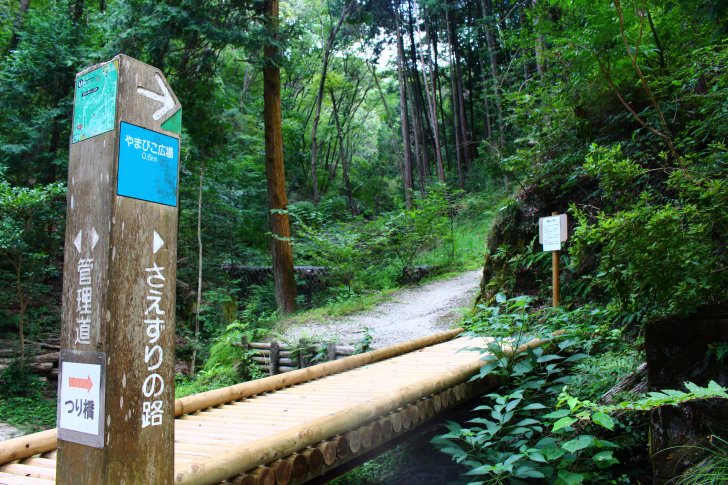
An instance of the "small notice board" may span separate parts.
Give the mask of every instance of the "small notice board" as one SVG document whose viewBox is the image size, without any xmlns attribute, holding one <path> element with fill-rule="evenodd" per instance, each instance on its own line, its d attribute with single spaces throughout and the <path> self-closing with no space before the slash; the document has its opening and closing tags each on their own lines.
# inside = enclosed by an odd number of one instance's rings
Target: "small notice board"
<svg viewBox="0 0 728 485">
<path fill-rule="evenodd" d="M 567 219 L 566 214 L 554 215 L 556 216 L 543 217 L 539 219 L 539 243 L 543 245 L 543 251 L 561 251 L 561 243 L 567 241 Z"/>
<path fill-rule="evenodd" d="M 58 400 L 57 414 L 58 420 L 58 437 L 63 440 L 103 449 L 104 442 L 106 358 L 103 352 L 61 350 L 59 367 Z"/>
</svg>

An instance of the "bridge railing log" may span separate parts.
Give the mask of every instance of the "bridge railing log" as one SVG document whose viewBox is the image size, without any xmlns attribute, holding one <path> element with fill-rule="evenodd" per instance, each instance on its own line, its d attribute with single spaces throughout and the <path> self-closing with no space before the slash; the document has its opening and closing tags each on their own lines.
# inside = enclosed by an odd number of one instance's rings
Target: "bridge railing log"
<svg viewBox="0 0 728 485">
<path fill-rule="evenodd" d="M 200 485 L 220 482 L 254 468 L 287 456 L 299 450 L 339 435 L 349 441 L 348 447 L 351 452 L 351 438 L 356 435 L 349 433 L 373 422 L 382 416 L 401 408 L 402 426 L 407 429 L 420 420 L 418 405 L 411 405 L 426 396 L 440 394 L 441 398 L 446 396 L 447 402 L 459 402 L 463 400 L 467 381 L 481 369 L 484 360 L 474 361 L 445 373 L 409 386 L 346 410 L 329 415 L 286 430 L 263 440 L 237 447 L 212 459 L 191 463 L 188 469 L 175 473 L 175 484 Z M 530 348 L 535 348 L 549 343 L 551 339 L 535 339 L 516 348 L 505 349 L 507 355 L 523 352 Z M 330 366 L 367 355 L 361 354 L 344 359 L 301 370 L 303 372 L 319 367 Z M 270 378 L 284 378 L 294 373 L 288 373 Z"/>
<path fill-rule="evenodd" d="M 0 464 L 4 464 L 13 461 L 30 457 L 35 455 L 53 450 L 57 445 L 57 440 L 56 429 L 52 429 L 23 436 L 0 442 Z"/>
</svg>

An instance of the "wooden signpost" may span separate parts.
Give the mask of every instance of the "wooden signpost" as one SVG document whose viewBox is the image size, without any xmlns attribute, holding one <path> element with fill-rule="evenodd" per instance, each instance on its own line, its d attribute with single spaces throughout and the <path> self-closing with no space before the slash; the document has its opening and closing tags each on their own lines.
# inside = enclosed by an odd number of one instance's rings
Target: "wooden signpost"
<svg viewBox="0 0 728 485">
<path fill-rule="evenodd" d="M 159 70 L 122 54 L 109 61 L 82 71 L 76 76 L 68 181 L 60 374 L 59 378 L 57 483 L 63 484 L 142 483 L 171 484 L 173 480 L 175 295 L 181 105 Z"/>
<path fill-rule="evenodd" d="M 543 251 L 552 251 L 552 268 L 553 290 L 552 298 L 554 308 L 559 305 L 560 290 L 559 269 L 559 259 L 561 247 L 561 243 L 567 241 L 567 218 L 565 214 L 559 214 L 555 212 L 549 217 L 543 217 L 539 219 L 539 243 L 543 245 Z"/>
</svg>

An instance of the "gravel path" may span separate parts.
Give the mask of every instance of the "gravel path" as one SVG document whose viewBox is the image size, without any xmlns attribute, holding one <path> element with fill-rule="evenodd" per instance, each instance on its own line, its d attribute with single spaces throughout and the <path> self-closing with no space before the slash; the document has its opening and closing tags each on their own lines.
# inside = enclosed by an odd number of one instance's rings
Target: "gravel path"
<svg viewBox="0 0 728 485">
<path fill-rule="evenodd" d="M 392 299 L 369 310 L 341 318 L 334 322 L 309 322 L 287 329 L 284 336 L 288 339 L 297 339 L 302 336 L 313 337 L 317 340 L 335 340 L 343 344 L 357 344 L 364 336 L 364 328 L 368 327 L 373 338 L 371 347 L 380 348 L 446 330 L 461 317 L 462 311 L 470 308 L 477 293 L 481 276 L 481 270 L 474 270 L 452 278 L 398 291 L 392 295 Z"/>
<path fill-rule="evenodd" d="M 24 433 L 12 426 L 8 424 L 0 422 L 0 441 L 8 440 L 9 439 L 23 435 Z"/>
</svg>

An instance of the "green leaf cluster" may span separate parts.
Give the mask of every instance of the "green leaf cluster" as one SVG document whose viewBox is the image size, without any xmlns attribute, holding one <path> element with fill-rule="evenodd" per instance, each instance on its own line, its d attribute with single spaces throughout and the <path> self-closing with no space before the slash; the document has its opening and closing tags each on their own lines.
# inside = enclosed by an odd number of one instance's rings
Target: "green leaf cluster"
<svg viewBox="0 0 728 485">
<path fill-rule="evenodd" d="M 649 392 L 645 396 L 624 395 L 618 404 L 597 404 L 596 399 L 622 376 L 609 373 L 610 366 L 624 369 L 623 361 L 635 363 L 619 337 L 603 335 L 592 340 L 586 335 L 603 332 L 603 317 L 609 313 L 582 309 L 571 311 L 529 308 L 534 299 L 523 296 L 510 298 L 498 293 L 495 298 L 497 306 L 479 308 L 480 316 L 471 317 L 469 329 L 477 335 L 495 337 L 481 350 L 484 363 L 473 381 L 493 375 L 502 377 L 503 386 L 497 391 L 484 395 L 473 411 L 477 416 L 463 423 L 449 422 L 447 433 L 431 440 L 441 451 L 466 467 L 470 483 L 527 483 L 531 478 L 558 484 L 601 483 L 631 483 L 640 473 L 629 468 L 635 454 L 646 454 L 642 425 L 623 413 L 653 410 L 661 406 L 672 406 L 700 399 L 728 399 L 728 390 L 711 381 L 705 388 L 686 381 L 684 390 L 665 390 Z M 538 335 L 546 335 L 553 339 L 552 344 L 513 354 L 514 347 Z"/>
</svg>

